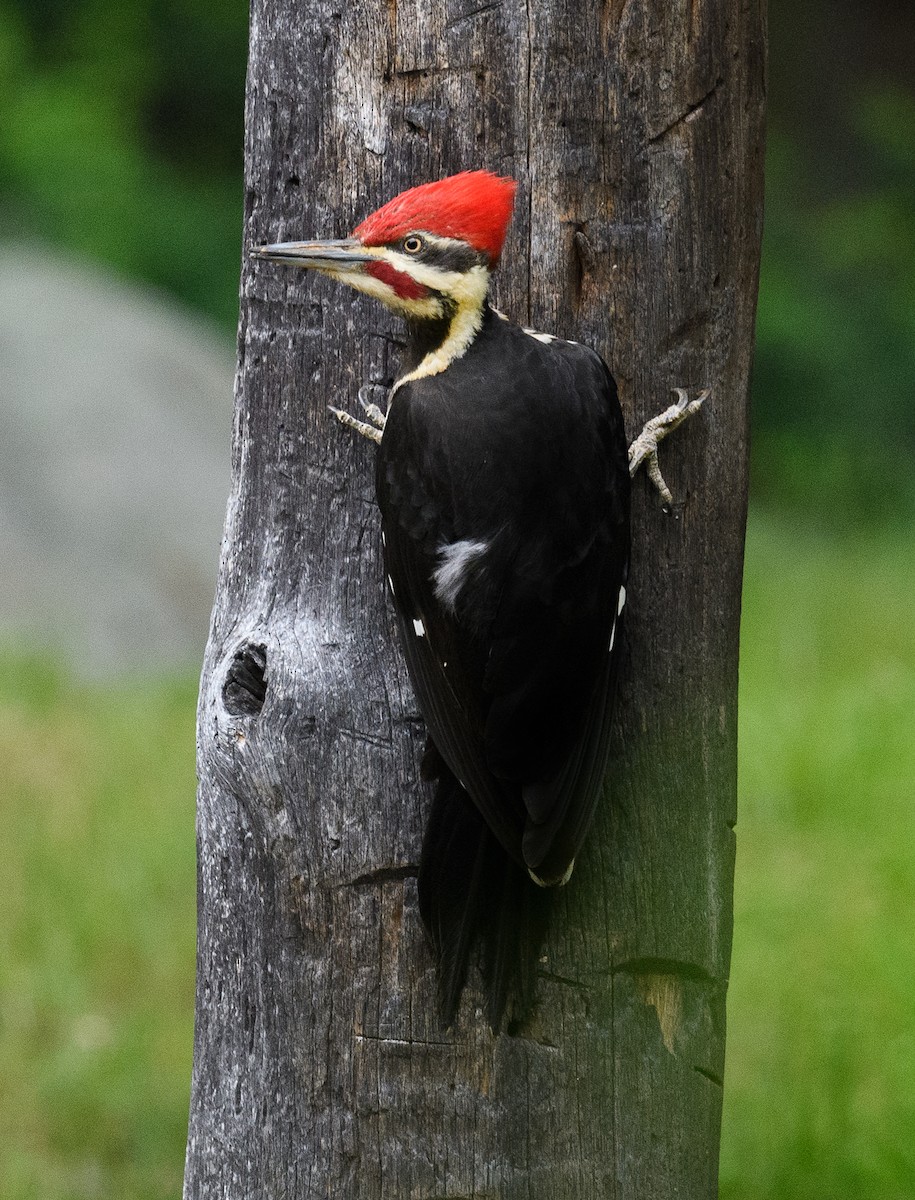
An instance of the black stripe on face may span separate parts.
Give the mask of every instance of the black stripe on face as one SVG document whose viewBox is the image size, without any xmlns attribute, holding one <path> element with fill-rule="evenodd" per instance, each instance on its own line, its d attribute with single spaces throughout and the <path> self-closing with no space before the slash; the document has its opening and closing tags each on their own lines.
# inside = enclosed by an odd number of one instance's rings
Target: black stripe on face
<svg viewBox="0 0 915 1200">
<path fill-rule="evenodd" d="M 442 243 L 429 240 L 421 233 L 406 236 L 395 248 L 406 256 L 424 264 L 441 270 L 464 274 L 476 266 L 488 266 L 488 257 L 485 253 L 477 251 L 467 244 L 457 241 Z M 411 237 L 421 237 L 424 243 L 422 249 L 416 253 L 407 252 L 405 244 Z"/>
</svg>

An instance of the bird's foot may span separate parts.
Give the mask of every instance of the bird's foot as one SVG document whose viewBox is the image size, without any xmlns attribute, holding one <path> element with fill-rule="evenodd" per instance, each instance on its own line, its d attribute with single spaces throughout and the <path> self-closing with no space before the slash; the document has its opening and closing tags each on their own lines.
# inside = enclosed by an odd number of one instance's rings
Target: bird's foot
<svg viewBox="0 0 915 1200">
<path fill-rule="evenodd" d="M 704 389 L 693 401 L 689 401 L 687 389 L 675 388 L 678 402 L 647 422 L 638 436 L 631 444 L 628 452 L 630 477 L 634 477 L 640 466 L 644 463 L 650 480 L 660 493 L 665 506 L 673 506 L 673 497 L 660 471 L 658 456 L 658 445 L 687 418 L 697 412 L 710 394 L 710 389 Z"/>
<path fill-rule="evenodd" d="M 377 428 L 383 431 L 386 423 L 386 414 L 374 400 L 383 400 L 386 404 L 390 389 L 380 384 L 371 383 L 363 385 L 359 390 L 358 395 L 359 402 L 363 410 L 369 419 Z"/>
<path fill-rule="evenodd" d="M 330 412 L 345 426 L 377 443 L 381 442 L 387 416 L 371 398 L 373 393 L 383 392 L 387 395 L 387 390 L 376 384 L 365 384 L 358 392 L 359 402 L 369 422 L 360 420 L 344 410 L 332 406 L 328 406 Z"/>
</svg>

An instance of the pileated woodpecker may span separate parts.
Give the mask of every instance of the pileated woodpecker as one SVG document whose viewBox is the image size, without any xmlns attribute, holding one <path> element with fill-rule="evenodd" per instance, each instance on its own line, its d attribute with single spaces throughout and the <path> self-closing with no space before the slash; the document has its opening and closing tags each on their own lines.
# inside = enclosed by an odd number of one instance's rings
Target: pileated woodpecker
<svg viewBox="0 0 915 1200">
<path fill-rule="evenodd" d="M 385 560 L 405 657 L 429 736 L 423 774 L 438 783 L 423 842 L 418 882 L 421 915 L 436 956 L 443 1019 L 452 1024 L 473 954 L 479 945 L 489 1021 L 498 1030 L 507 1012 L 521 1018 L 531 1006 L 549 888 L 567 883 L 599 798 L 605 769 L 613 698 L 621 654 L 629 539 L 630 464 L 616 385 L 600 355 L 585 346 L 517 326 L 489 305 L 489 279 L 500 257 L 517 184 L 484 171 L 470 171 L 405 191 L 363 221 L 346 240 L 265 245 L 253 252 L 262 259 L 318 270 L 382 301 L 407 320 L 407 361 L 388 398 L 387 414 L 366 402 L 367 422 L 334 408 L 342 422 L 378 442 L 376 486 L 382 521 Z M 657 440 L 697 406 L 683 396 L 634 446 L 634 466 L 645 457 L 657 479 Z"/>
</svg>

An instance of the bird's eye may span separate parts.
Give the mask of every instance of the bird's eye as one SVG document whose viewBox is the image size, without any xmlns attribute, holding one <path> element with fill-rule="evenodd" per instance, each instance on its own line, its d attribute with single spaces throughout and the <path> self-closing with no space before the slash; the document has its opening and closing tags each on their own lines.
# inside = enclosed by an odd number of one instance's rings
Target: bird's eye
<svg viewBox="0 0 915 1200">
<path fill-rule="evenodd" d="M 415 254 L 422 250 L 424 243 L 423 239 L 419 236 L 414 234 L 409 236 L 404 239 L 403 245 L 404 251 L 410 254 Z"/>
</svg>

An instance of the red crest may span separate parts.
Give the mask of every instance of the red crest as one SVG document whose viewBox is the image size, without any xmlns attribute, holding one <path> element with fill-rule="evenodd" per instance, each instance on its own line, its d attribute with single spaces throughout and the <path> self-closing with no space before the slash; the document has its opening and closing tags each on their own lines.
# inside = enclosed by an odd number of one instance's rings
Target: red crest
<svg viewBox="0 0 915 1200">
<path fill-rule="evenodd" d="M 421 185 L 399 194 L 359 224 L 353 234 L 366 245 L 386 245 L 413 231 L 419 230 L 445 237 L 460 239 L 479 251 L 487 254 L 493 266 L 497 263 L 511 216 L 517 183 L 513 180 L 484 171 L 465 171 L 441 180 Z"/>
</svg>

